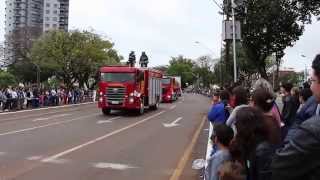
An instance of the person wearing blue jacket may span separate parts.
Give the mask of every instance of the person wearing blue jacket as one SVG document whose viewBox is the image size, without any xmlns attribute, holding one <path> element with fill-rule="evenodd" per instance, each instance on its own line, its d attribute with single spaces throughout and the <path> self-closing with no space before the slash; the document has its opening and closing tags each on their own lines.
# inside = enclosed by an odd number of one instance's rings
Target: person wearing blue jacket
<svg viewBox="0 0 320 180">
<path fill-rule="evenodd" d="M 219 97 L 220 95 L 220 102 L 212 105 L 210 110 L 208 114 L 208 120 L 213 124 L 211 125 L 218 124 L 224 124 L 228 118 L 228 114 L 229 114 L 228 110 L 226 108 L 227 104 L 228 106 L 229 96 L 229 92 L 225 90 L 223 90 L 222 92 L 221 90 Z"/>
</svg>

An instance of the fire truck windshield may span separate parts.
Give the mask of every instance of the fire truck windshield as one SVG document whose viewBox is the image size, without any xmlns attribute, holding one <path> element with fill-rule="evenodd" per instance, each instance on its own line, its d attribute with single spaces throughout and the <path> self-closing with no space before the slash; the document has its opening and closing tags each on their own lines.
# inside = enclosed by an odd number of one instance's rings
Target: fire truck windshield
<svg viewBox="0 0 320 180">
<path fill-rule="evenodd" d="M 166 79 L 162 79 L 162 84 L 164 84 L 169 85 L 170 83 L 170 78 L 164 78 Z"/>
<path fill-rule="evenodd" d="M 101 73 L 101 81 L 108 82 L 134 82 L 135 78 L 134 73 Z"/>
</svg>

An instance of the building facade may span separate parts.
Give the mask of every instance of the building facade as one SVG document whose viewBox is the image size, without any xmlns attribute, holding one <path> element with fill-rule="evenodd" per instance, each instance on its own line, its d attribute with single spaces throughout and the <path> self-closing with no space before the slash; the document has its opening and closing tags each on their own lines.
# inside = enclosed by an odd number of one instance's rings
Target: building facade
<svg viewBox="0 0 320 180">
<path fill-rule="evenodd" d="M 50 31 L 51 30 L 62 30 L 67 31 L 68 29 L 68 25 L 69 5 L 69 0 L 44 0 L 44 6 L 43 17 L 44 15 L 43 24 L 43 31 L 46 32 Z"/>
<path fill-rule="evenodd" d="M 69 4 L 69 0 L 6 0 L 5 3 L 6 6 L 5 11 L 5 59 L 8 63 L 13 62 L 18 58 L 14 57 L 18 54 L 12 51 L 16 49 L 15 44 L 31 44 L 22 41 L 30 41 L 40 36 L 42 32 L 47 32 L 51 30 L 61 30 L 68 31 Z M 21 48 L 26 48 L 22 46 Z"/>
</svg>

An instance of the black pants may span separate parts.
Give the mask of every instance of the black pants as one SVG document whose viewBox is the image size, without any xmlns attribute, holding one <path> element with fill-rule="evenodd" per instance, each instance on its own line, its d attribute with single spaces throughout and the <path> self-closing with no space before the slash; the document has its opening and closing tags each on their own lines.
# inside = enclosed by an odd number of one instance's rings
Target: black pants
<svg viewBox="0 0 320 180">
<path fill-rule="evenodd" d="M 10 110 L 11 108 L 11 100 L 6 100 L 8 101 L 4 102 L 3 109 L 4 110 Z"/>
</svg>

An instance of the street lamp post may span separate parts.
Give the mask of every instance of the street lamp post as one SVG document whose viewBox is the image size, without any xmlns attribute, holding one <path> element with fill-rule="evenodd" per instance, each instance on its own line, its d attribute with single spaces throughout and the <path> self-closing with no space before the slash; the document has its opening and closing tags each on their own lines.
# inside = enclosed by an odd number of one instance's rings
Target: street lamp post
<svg viewBox="0 0 320 180">
<path fill-rule="evenodd" d="M 32 63 L 36 68 L 36 76 L 38 89 L 40 86 L 40 69 L 39 65 L 38 65 L 34 63 Z"/>
<path fill-rule="evenodd" d="M 308 72 L 307 66 L 305 61 L 304 63 L 305 67 L 304 74 L 304 81 L 305 83 L 308 79 L 307 80 Z M 301 55 L 301 57 L 306 58 L 307 58 L 305 55 Z"/>
<path fill-rule="evenodd" d="M 237 80 L 237 67 L 236 52 L 236 31 L 235 27 L 236 29 L 235 24 L 235 5 L 236 7 L 234 0 L 231 0 L 232 17 L 233 29 L 233 52 L 234 68 L 234 81 L 236 84 Z"/>
</svg>

